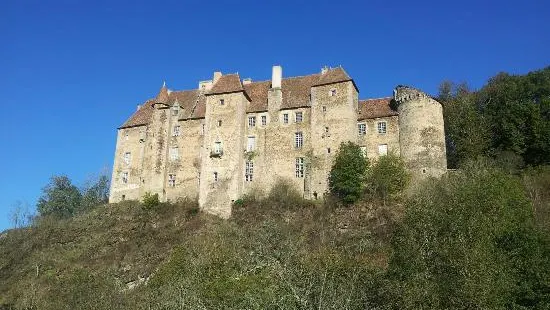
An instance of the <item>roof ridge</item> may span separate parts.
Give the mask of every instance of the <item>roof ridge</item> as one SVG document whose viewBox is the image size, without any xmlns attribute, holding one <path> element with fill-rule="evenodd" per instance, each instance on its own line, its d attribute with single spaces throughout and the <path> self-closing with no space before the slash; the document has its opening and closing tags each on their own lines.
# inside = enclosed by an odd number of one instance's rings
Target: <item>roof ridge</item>
<svg viewBox="0 0 550 310">
<path fill-rule="evenodd" d="M 363 99 L 359 99 L 359 101 L 365 101 L 374 100 L 387 99 L 394 98 L 391 96 L 387 96 L 385 97 L 371 98 Z"/>
</svg>

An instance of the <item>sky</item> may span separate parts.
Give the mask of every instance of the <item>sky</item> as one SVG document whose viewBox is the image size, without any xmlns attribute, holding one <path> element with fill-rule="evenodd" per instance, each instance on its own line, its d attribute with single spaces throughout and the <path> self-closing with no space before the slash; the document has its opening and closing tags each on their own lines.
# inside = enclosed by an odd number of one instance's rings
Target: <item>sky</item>
<svg viewBox="0 0 550 310">
<path fill-rule="evenodd" d="M 63 1 L 29 1 L 1 0 L 0 6 L 0 108 L 0 231 L 13 226 L 8 217 L 17 200 L 27 204 L 32 210 L 51 176 L 65 174 L 78 186 L 106 169 L 112 169 L 117 129 L 135 110 L 137 105 L 155 96 L 164 81 L 171 90 L 196 89 L 200 80 L 211 79 L 214 71 L 229 73 L 238 72 L 242 78 L 269 80 L 272 65 L 281 65 L 285 77 L 316 73 L 324 66 L 343 66 L 357 84 L 361 99 L 391 96 L 394 86 L 401 84 L 417 87 L 431 94 L 437 94 L 438 85 L 444 80 L 469 83 L 472 88 L 480 88 L 492 76 L 500 72 L 523 74 L 550 65 L 550 0 L 458 1 L 256 1 Z"/>
</svg>

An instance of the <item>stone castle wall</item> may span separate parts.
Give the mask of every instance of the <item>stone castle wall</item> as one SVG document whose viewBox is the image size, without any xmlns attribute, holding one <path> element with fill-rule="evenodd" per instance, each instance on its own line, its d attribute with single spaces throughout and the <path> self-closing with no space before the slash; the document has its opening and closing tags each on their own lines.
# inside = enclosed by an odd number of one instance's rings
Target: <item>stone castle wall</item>
<svg viewBox="0 0 550 310">
<path fill-rule="evenodd" d="M 309 102 L 290 108 L 284 105 L 281 88 L 269 88 L 267 96 L 267 109 L 248 113 L 250 100 L 243 91 L 206 95 L 206 110 L 203 117 L 182 120 L 179 112 L 173 112 L 174 106 L 155 103 L 149 124 L 119 129 L 116 147 L 110 198 L 111 203 L 126 199 L 140 199 L 146 192 L 157 193 L 162 200 L 175 200 L 185 197 L 197 199 L 204 210 L 225 217 L 230 216 L 232 203 L 244 195 L 260 192 L 267 193 L 280 178 L 289 180 L 306 199 L 321 199 L 328 189 L 328 175 L 341 142 L 353 141 L 363 147 L 368 158 L 374 162 L 379 156 L 382 148 L 403 158 L 415 177 L 439 176 L 446 171 L 444 130 L 441 104 L 421 92 L 407 87 L 397 88 L 394 96 L 399 114 L 369 118 L 358 120 L 358 92 L 352 80 L 311 86 Z M 247 161 L 253 165 L 253 177 L 246 177 Z M 296 147 L 296 133 L 301 133 L 303 138 L 302 147 Z M 297 172 L 297 159 L 303 160 L 304 168 L 303 174 Z M 366 124 L 366 134 L 359 134 L 358 124 Z M 221 143 L 222 154 L 215 153 L 216 143 Z M 385 132 L 379 132 L 378 125 L 385 122 Z M 254 148 L 248 151 L 250 138 L 254 139 Z M 131 153 L 130 162 L 126 162 L 124 153 Z M 179 126 L 179 134 L 174 134 L 174 126 Z M 250 117 L 255 118 L 254 127 L 249 122 Z M 121 179 L 127 173 L 127 183 Z M 301 121 L 296 119 L 299 112 L 302 117 Z M 178 155 L 173 157 L 175 147 Z M 267 120 L 262 124 L 262 115 Z"/>
</svg>

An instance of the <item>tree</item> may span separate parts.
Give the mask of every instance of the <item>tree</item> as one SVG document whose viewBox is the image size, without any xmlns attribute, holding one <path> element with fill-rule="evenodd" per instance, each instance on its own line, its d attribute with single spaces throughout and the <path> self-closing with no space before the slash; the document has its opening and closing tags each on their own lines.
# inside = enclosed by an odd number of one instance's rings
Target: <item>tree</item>
<svg viewBox="0 0 550 310">
<path fill-rule="evenodd" d="M 408 183 L 410 176 L 406 169 L 404 161 L 401 158 L 394 154 L 389 154 L 385 156 L 381 156 L 373 165 L 368 172 L 367 177 L 367 188 L 372 195 L 381 199 L 385 202 L 387 198 L 395 195 L 404 190 Z"/>
<path fill-rule="evenodd" d="M 479 164 L 475 164 L 430 185 L 409 201 L 403 221 L 392 238 L 393 253 L 388 268 L 388 278 L 390 285 L 387 290 L 393 296 L 387 296 L 387 300 L 396 300 L 395 309 L 548 309 L 550 305 L 550 245 L 547 238 L 534 226 L 530 203 L 519 180 L 515 177 Z"/>
<path fill-rule="evenodd" d="M 15 228 L 19 228 L 27 226 L 32 223 L 33 219 L 33 214 L 30 212 L 29 207 L 27 202 L 23 202 L 18 200 L 12 206 L 9 214 L 9 218 Z"/>
<path fill-rule="evenodd" d="M 364 189 L 364 182 L 369 163 L 367 159 L 363 154 L 360 148 L 357 144 L 350 142 L 341 144 L 330 172 L 329 181 L 329 188 L 331 193 L 347 204 L 353 203 L 360 199 Z"/>
<path fill-rule="evenodd" d="M 45 186 L 42 190 L 42 196 L 38 199 L 37 208 L 41 215 L 52 215 L 62 217 L 70 216 L 78 212 L 81 204 L 82 196 L 77 187 L 73 185 L 67 176 L 62 175 L 60 176 L 54 176 L 50 179 L 50 183 Z"/>
<path fill-rule="evenodd" d="M 82 193 L 82 209 L 88 209 L 108 202 L 109 193 L 110 181 L 107 175 L 103 174 L 98 177 L 97 180 L 88 182 L 88 185 L 83 188 Z"/>
</svg>

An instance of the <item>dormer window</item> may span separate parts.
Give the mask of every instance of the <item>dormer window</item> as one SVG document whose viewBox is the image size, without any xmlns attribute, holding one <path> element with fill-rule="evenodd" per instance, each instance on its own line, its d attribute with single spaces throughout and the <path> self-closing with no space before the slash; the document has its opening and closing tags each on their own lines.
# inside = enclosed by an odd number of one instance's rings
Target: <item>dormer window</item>
<svg viewBox="0 0 550 310">
<path fill-rule="evenodd" d="M 177 116 L 179 112 L 179 106 L 173 106 L 171 110 L 172 112 L 172 116 Z"/>
</svg>

